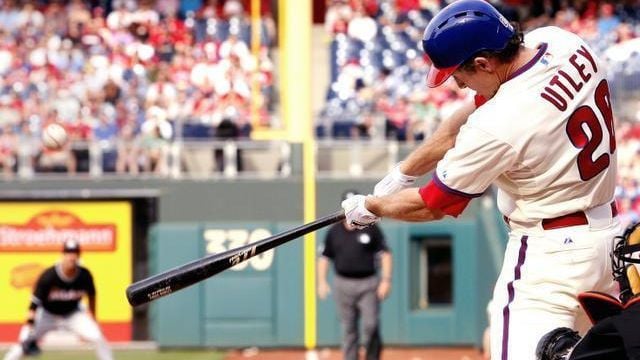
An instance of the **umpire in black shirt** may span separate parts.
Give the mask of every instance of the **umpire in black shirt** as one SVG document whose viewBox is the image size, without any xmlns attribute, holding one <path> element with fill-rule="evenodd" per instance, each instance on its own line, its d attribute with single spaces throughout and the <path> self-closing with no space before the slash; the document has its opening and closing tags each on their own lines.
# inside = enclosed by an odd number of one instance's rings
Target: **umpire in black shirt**
<svg viewBox="0 0 640 360">
<path fill-rule="evenodd" d="M 359 347 L 358 324 L 360 316 L 362 320 L 363 336 L 367 360 L 376 360 L 380 359 L 382 344 L 379 328 L 379 321 L 380 301 L 387 297 L 391 288 L 392 258 L 384 238 L 383 234 L 377 225 L 373 225 L 361 230 L 353 228 L 345 222 L 334 225 L 330 228 L 325 239 L 324 248 L 318 263 L 318 294 L 321 299 L 325 299 L 330 292 L 330 287 L 327 282 L 327 275 L 330 261 L 333 262 L 335 272 L 334 291 L 343 333 L 342 344 L 342 349 L 345 360 L 357 360 Z M 343 194 L 343 200 L 357 193 L 356 191 L 348 191 Z M 380 267 L 380 275 L 377 274 Z"/>
</svg>

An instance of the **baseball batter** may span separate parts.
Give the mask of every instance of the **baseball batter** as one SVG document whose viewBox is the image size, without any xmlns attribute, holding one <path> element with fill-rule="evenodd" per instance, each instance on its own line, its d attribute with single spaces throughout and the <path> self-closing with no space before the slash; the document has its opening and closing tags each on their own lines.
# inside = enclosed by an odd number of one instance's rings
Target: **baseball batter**
<svg viewBox="0 0 640 360">
<path fill-rule="evenodd" d="M 71 331 L 83 339 L 95 344 L 97 358 L 103 360 L 109 360 L 113 359 L 111 351 L 96 322 L 93 318 L 80 304 L 82 297 L 88 296 L 91 315 L 95 313 L 95 297 L 96 293 L 92 276 L 89 270 L 79 265 L 80 245 L 74 241 L 66 241 L 63 248 L 63 258 L 60 262 L 44 271 L 38 279 L 29 309 L 27 322 L 20 331 L 19 339 L 20 343 L 13 346 L 5 356 L 4 360 L 12 360 L 19 359 L 24 355 L 34 355 L 40 352 L 37 343 L 47 332 L 56 329 L 62 329 Z"/>
<path fill-rule="evenodd" d="M 498 206 L 510 231 L 502 269 L 494 289 L 491 313 L 491 358 L 495 360 L 534 360 L 537 343 L 544 334 L 558 327 L 575 328 L 589 324 L 581 317 L 577 294 L 592 289 L 609 293 L 616 291 L 609 259 L 612 238 L 621 232 L 613 197 L 616 177 L 616 145 L 609 92 L 603 65 L 586 43 L 575 35 L 555 27 L 539 28 L 524 36 L 487 2 L 480 0 L 459 0 L 446 7 L 432 19 L 424 33 L 423 48 L 433 64 L 427 79 L 429 87 L 438 86 L 451 76 L 459 86 L 476 90 L 476 103 L 464 107 L 428 140 L 375 186 L 374 196 L 355 196 L 342 203 L 349 222 L 358 226 L 366 226 L 386 217 L 410 221 L 437 220 L 446 215 L 458 217 L 473 197 L 479 197 L 492 183 L 498 187 Z M 421 189 L 411 187 L 416 177 L 429 171 L 438 163 L 431 181 Z"/>
</svg>

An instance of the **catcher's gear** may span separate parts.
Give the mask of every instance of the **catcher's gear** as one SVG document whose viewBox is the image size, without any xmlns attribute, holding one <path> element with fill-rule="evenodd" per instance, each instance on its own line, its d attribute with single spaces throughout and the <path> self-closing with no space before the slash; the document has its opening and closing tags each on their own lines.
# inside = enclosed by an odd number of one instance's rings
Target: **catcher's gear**
<svg viewBox="0 0 640 360">
<path fill-rule="evenodd" d="M 536 358 L 539 360 L 567 360 L 571 351 L 580 340 L 581 338 L 576 331 L 565 327 L 561 327 L 553 330 L 544 335 L 540 340 L 536 349 Z"/>
<path fill-rule="evenodd" d="M 588 291 L 578 295 L 578 300 L 588 316 L 592 324 L 595 324 L 604 319 L 615 315 L 619 315 L 625 306 L 617 299 L 610 295 L 594 291 Z"/>
<path fill-rule="evenodd" d="M 616 315 L 610 316 L 597 322 L 587 333 L 584 337 L 575 347 L 572 351 L 569 360 L 635 360 L 640 359 L 640 334 L 637 330 L 637 325 L 640 320 L 640 298 L 636 298 L 626 303 L 620 313 Z"/>
<path fill-rule="evenodd" d="M 614 249 L 611 255 L 614 279 L 620 284 L 620 300 L 623 304 L 640 294 L 640 278 L 636 264 L 640 264 L 640 257 L 637 256 L 640 254 L 640 223 L 636 223 L 627 227 L 623 235 L 614 238 Z"/>
</svg>

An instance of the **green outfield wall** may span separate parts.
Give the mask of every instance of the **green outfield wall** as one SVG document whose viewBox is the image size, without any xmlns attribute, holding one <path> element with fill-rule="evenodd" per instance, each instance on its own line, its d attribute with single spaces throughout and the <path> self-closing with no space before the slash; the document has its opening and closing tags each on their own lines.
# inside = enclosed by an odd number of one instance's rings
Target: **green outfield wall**
<svg viewBox="0 0 640 360">
<path fill-rule="evenodd" d="M 24 201 L 36 199 L 129 199 L 133 202 L 142 199 L 152 199 L 153 208 L 134 212 L 134 224 L 155 221 L 133 234 L 134 246 L 142 250 L 134 251 L 134 269 L 146 263 L 145 269 L 134 271 L 135 279 L 159 272 L 194 259 L 266 237 L 302 224 L 302 180 L 294 178 L 273 180 L 205 180 L 115 179 L 73 179 L 0 183 L 0 194 L 5 199 Z M 394 262 L 393 289 L 382 310 L 383 336 L 387 344 L 408 345 L 446 345 L 479 344 L 486 321 L 486 307 L 502 258 L 502 251 L 506 236 L 490 195 L 474 200 L 461 218 L 421 224 L 408 224 L 383 220 L 382 227 L 391 248 Z M 137 333 L 157 341 L 163 347 L 303 346 L 303 270 L 302 241 L 295 240 L 224 273 L 160 300 L 138 312 L 137 320 L 149 325 Z M 317 213 L 321 215 L 335 211 L 339 205 L 341 194 L 346 188 L 369 192 L 375 181 L 318 180 Z M 334 300 L 330 297 L 317 303 L 318 345 L 338 345 L 340 333 Z M 317 232 L 317 245 L 322 242 L 325 230 Z"/>
</svg>

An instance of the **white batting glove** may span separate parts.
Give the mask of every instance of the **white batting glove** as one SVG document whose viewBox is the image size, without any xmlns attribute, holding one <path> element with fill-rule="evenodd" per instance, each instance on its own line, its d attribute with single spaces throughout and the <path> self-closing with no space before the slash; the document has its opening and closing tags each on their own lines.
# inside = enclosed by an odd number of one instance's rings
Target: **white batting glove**
<svg viewBox="0 0 640 360">
<path fill-rule="evenodd" d="M 375 185 L 373 195 L 378 197 L 392 194 L 404 189 L 412 186 L 416 182 L 417 177 L 404 174 L 400 171 L 400 164 L 397 164 L 384 178 Z"/>
<path fill-rule="evenodd" d="M 348 224 L 358 229 L 363 229 L 379 221 L 380 218 L 368 210 L 365 205 L 366 195 L 353 195 L 341 203 L 341 205 L 344 210 L 347 224 Z"/>
</svg>

